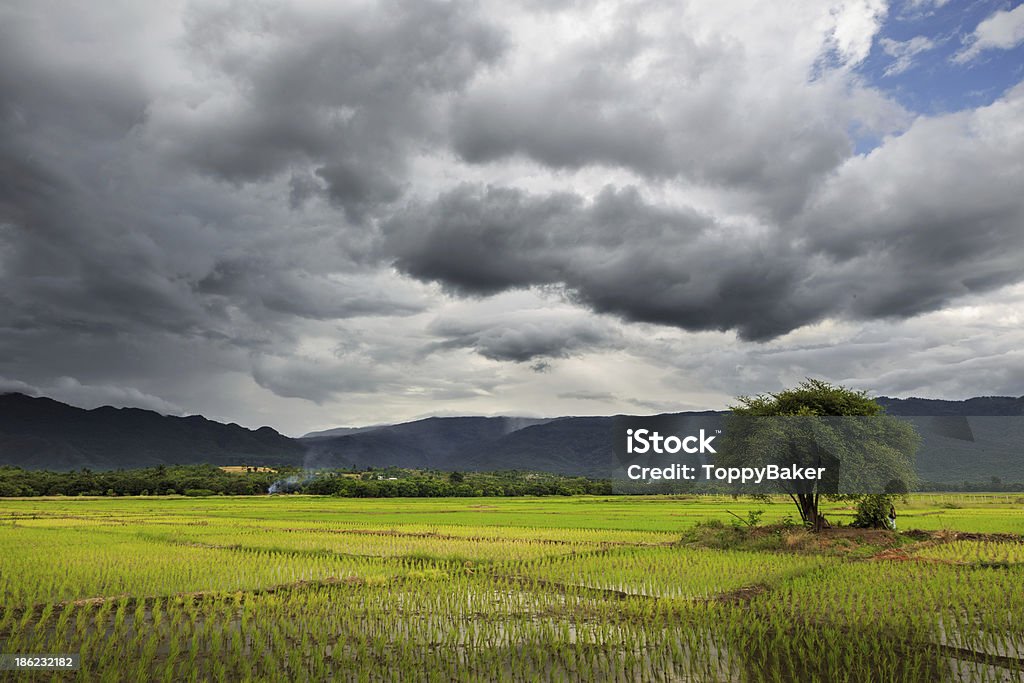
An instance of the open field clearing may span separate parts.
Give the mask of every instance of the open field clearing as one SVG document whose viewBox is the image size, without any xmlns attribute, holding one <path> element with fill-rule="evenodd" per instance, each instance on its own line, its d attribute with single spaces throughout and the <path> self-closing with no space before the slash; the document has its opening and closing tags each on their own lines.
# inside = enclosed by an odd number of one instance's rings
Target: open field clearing
<svg viewBox="0 0 1024 683">
<path fill-rule="evenodd" d="M 907 681 L 1015 681 L 1024 675 L 1024 501 L 1019 495 L 918 495 L 899 510 L 900 534 L 835 528 L 819 536 L 781 524 L 791 513 L 791 505 L 719 498 L 341 499 L 311 497 L 34 499 L 0 500 L 0 652 L 81 654 L 82 670 L 56 675 L 56 680 L 474 680 Z M 764 510 L 760 528 L 734 527 L 730 521 L 752 510 Z M 846 521 L 852 511 L 836 504 L 826 509 L 833 522 Z M 17 680 L 54 680 L 54 673 L 9 674 Z"/>
</svg>

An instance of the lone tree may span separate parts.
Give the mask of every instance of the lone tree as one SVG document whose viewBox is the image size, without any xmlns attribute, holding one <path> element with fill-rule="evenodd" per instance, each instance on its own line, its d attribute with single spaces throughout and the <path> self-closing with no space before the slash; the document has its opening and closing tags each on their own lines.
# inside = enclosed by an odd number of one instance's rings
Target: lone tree
<svg viewBox="0 0 1024 683">
<path fill-rule="evenodd" d="M 773 394 L 739 397 L 728 419 L 716 465 L 730 467 L 792 466 L 826 467 L 825 480 L 801 481 L 779 479 L 770 484 L 773 489 L 788 494 L 795 504 L 805 525 L 817 531 L 829 525 L 819 508 L 821 497 L 859 501 L 890 493 L 891 482 L 899 482 L 904 490 L 916 481 L 913 465 L 919 437 L 910 424 L 884 414 L 884 408 L 864 393 L 814 379 L 808 379 L 796 387 Z"/>
</svg>

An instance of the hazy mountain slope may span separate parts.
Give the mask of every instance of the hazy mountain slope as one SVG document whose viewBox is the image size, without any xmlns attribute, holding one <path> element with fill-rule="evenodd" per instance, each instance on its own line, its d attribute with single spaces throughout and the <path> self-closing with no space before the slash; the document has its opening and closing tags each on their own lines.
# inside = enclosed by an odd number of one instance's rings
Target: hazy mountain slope
<svg viewBox="0 0 1024 683">
<path fill-rule="evenodd" d="M 613 417 L 567 417 L 512 432 L 491 443 L 465 449 L 460 455 L 466 465 L 465 469 L 482 470 L 522 469 L 547 471 L 564 474 L 579 474 L 601 478 L 610 476 L 612 460 L 611 435 Z"/>
<path fill-rule="evenodd" d="M 306 433 L 298 438 L 308 439 L 343 436 L 379 429 L 391 426 L 389 423 L 384 425 L 376 425 L 360 427 L 339 427 Z"/>
<path fill-rule="evenodd" d="M 952 401 L 916 398 L 898 399 L 883 397 L 878 400 L 890 414 L 902 417 L 912 422 L 922 438 L 917 460 L 917 471 L 922 480 L 946 483 L 987 482 L 994 476 L 1005 482 L 1024 482 L 1024 397 L 977 397 L 959 401 Z"/>
<path fill-rule="evenodd" d="M 917 458 L 917 471 L 922 480 L 947 483 L 986 482 L 996 477 L 1005 482 L 1024 482 L 1024 419 L 1019 416 L 946 416 L 936 417 L 907 416 L 903 418 L 914 424 L 922 439 Z"/>
<path fill-rule="evenodd" d="M 16 393 L 0 394 L 0 463 L 31 468 L 72 469 L 83 467 L 106 469 L 169 464 L 211 463 L 218 464 L 269 464 L 286 463 L 301 464 L 305 449 L 301 443 L 280 434 L 268 426 L 252 431 L 235 424 L 221 424 L 200 416 L 176 417 L 141 409 L 104 407 L 91 410 L 81 409 L 46 398 L 35 398 Z"/>
<path fill-rule="evenodd" d="M 543 423 L 547 420 L 501 417 L 452 417 L 448 418 L 429 418 L 412 422 L 374 428 L 337 436 L 319 436 L 300 440 L 309 448 L 308 463 L 313 467 L 372 467 L 392 466 L 460 470 L 469 469 L 465 454 L 477 452 L 507 435 L 532 424 Z"/>
<path fill-rule="evenodd" d="M 914 398 L 900 399 L 881 397 L 875 400 L 885 407 L 889 414 L 903 416 L 1016 416 L 1024 415 L 1024 397 L 985 396 L 956 401 Z"/>
</svg>

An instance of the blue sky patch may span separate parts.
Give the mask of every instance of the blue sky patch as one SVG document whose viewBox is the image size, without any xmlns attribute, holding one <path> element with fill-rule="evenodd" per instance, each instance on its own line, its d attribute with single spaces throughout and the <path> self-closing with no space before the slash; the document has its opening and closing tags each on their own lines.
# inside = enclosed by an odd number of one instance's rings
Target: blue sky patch
<svg viewBox="0 0 1024 683">
<path fill-rule="evenodd" d="M 870 83 L 886 92 L 911 111 L 923 114 L 941 114 L 990 104 L 1024 77 L 1024 13 L 1021 3 L 1002 0 L 957 1 L 909 0 L 891 7 L 888 17 L 875 39 L 869 56 L 859 67 L 859 71 Z"/>
</svg>

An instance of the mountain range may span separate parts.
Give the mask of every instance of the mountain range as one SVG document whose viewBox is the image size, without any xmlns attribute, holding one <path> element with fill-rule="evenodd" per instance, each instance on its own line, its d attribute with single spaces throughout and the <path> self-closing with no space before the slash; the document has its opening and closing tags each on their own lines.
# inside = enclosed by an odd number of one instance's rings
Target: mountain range
<svg viewBox="0 0 1024 683">
<path fill-rule="evenodd" d="M 0 394 L 0 463 L 34 469 L 72 470 L 85 467 L 100 470 L 174 464 L 210 463 L 219 465 L 301 463 L 306 451 L 302 443 L 282 435 L 269 426 L 251 430 L 235 424 L 222 424 L 197 415 L 185 417 L 167 416 L 148 410 L 105 406 L 89 410 L 78 408 L 44 397 L 32 397 L 17 393 Z"/>
<path fill-rule="evenodd" d="M 450 470 L 526 469 L 599 477 L 608 477 L 613 417 L 564 417 L 549 419 L 509 417 L 436 417 L 398 424 L 324 430 L 293 440 L 268 427 L 251 430 L 235 424 L 222 424 L 200 416 L 174 417 L 142 409 L 103 407 L 87 411 L 47 398 L 11 393 L 0 395 L 0 464 L 63 470 L 82 468 L 109 469 L 169 464 L 213 463 L 219 465 L 300 465 L 308 468 L 393 466 Z M 1024 415 L 1024 397 L 980 397 L 959 401 L 877 398 L 890 414 L 912 421 L 924 437 L 917 464 L 922 479 L 939 482 L 986 481 L 995 475 L 1006 481 L 1024 481 L 1023 420 L 996 419 Z M 678 413 L 678 415 L 716 415 L 721 411 Z"/>
</svg>

